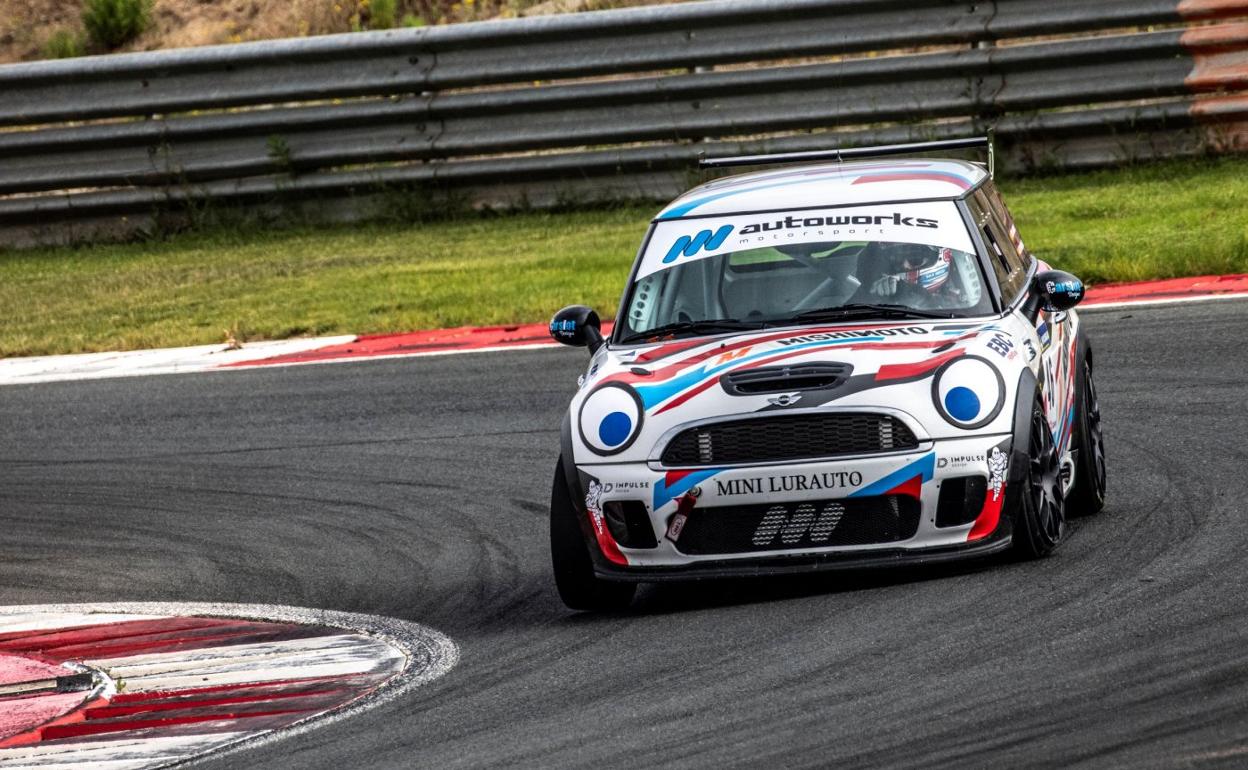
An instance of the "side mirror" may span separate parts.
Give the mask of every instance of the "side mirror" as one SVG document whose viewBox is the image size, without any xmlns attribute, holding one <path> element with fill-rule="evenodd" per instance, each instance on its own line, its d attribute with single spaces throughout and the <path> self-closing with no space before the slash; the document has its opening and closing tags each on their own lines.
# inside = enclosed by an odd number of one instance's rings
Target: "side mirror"
<svg viewBox="0 0 1248 770">
<path fill-rule="evenodd" d="M 602 345 L 604 341 L 601 332 L 601 324 L 598 314 L 592 309 L 582 305 L 572 305 L 564 308 L 555 314 L 549 325 L 549 333 L 554 340 L 566 345 L 578 347 L 588 347 L 590 354 L 595 353 Z"/>
<path fill-rule="evenodd" d="M 1084 287 L 1082 281 L 1068 272 L 1057 270 L 1049 270 L 1038 273 L 1034 278 L 1031 289 L 1031 295 L 1024 308 L 1025 315 L 1034 320 L 1040 310 L 1051 312 L 1065 312 L 1080 303 L 1084 297 Z"/>
<path fill-rule="evenodd" d="M 1039 273 L 1035 278 L 1034 288 L 1040 298 L 1041 309 L 1050 312 L 1056 312 L 1067 311 L 1081 302 L 1084 297 L 1084 287 L 1082 281 L 1068 272 L 1056 270 L 1050 270 Z"/>
</svg>

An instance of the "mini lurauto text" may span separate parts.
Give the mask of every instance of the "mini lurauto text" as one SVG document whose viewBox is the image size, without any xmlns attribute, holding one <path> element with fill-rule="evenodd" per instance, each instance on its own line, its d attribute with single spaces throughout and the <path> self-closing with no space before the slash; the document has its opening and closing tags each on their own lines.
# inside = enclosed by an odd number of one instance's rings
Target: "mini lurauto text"
<svg viewBox="0 0 1248 770">
<path fill-rule="evenodd" d="M 862 474 L 857 471 L 830 471 L 818 473 L 752 477 L 726 480 L 716 480 L 716 492 L 721 496 L 814 490 L 842 489 L 861 486 L 862 482 Z"/>
</svg>

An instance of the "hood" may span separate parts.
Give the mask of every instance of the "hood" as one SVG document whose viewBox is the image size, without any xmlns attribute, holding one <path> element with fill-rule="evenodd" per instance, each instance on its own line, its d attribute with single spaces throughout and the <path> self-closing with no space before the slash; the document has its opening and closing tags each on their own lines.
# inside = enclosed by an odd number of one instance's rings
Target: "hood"
<svg viewBox="0 0 1248 770">
<path fill-rule="evenodd" d="M 694 423 L 774 412 L 796 414 L 805 410 L 857 408 L 890 412 L 904 421 L 920 440 L 954 438 L 1009 432 L 1016 386 L 1021 369 L 1027 366 L 1006 319 L 803 326 L 705 338 L 681 339 L 649 346 L 599 349 L 570 407 L 576 461 L 581 464 L 635 462 L 656 458 L 674 431 Z"/>
</svg>

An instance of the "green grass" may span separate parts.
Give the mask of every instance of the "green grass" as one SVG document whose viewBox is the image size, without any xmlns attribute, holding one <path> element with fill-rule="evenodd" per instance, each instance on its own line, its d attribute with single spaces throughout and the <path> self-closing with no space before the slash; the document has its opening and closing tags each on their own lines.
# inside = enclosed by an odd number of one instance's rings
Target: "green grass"
<svg viewBox="0 0 1248 770">
<path fill-rule="evenodd" d="M 1248 157 L 1232 157 L 1211 161 L 1172 162 L 1084 174 L 1002 181 L 1001 185 L 1027 246 L 1041 258 L 1084 279 L 1089 284 L 1199 275 L 1248 272 Z"/>
<path fill-rule="evenodd" d="M 439 327 L 544 321 L 563 304 L 586 303 L 611 316 L 654 205 L 603 210 L 468 217 L 436 223 L 322 228 L 215 230 L 138 243 L 0 252 L 0 357 L 216 343 L 229 331 L 248 340 L 342 333 L 371 333 Z M 1025 239 L 1036 254 L 1092 283 L 1213 273 L 1248 272 L 1248 158 L 1162 164 L 1088 174 L 1000 181 Z"/>
</svg>

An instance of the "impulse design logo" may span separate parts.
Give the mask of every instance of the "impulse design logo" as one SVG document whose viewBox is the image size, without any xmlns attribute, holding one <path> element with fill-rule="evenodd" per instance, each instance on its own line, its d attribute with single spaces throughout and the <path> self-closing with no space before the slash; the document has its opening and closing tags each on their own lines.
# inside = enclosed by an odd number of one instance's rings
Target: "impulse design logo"
<svg viewBox="0 0 1248 770">
<path fill-rule="evenodd" d="M 705 248 L 709 251 L 719 248 L 733 231 L 733 225 L 724 225 L 713 233 L 709 230 L 702 230 L 692 237 L 687 235 L 680 236 L 674 243 L 662 260 L 662 264 L 669 264 L 675 261 L 681 256 L 692 257 Z"/>
</svg>

